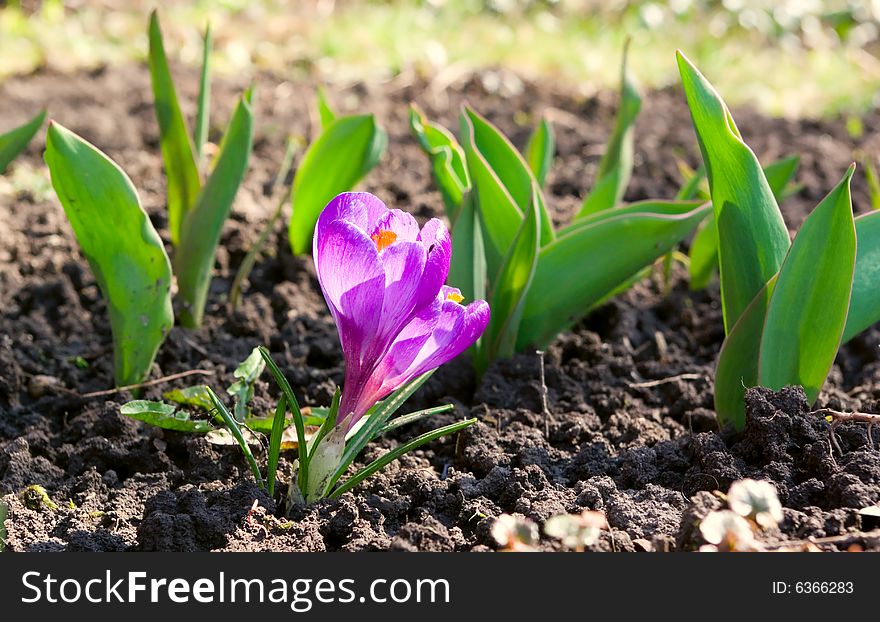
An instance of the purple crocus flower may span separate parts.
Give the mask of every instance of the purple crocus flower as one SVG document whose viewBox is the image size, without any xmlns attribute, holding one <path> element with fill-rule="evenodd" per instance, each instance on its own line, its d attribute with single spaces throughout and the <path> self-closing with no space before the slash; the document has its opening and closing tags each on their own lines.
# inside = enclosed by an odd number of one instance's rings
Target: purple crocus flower
<svg viewBox="0 0 880 622">
<path fill-rule="evenodd" d="M 369 193 L 343 193 L 334 198 L 321 213 L 314 235 L 313 254 L 318 280 L 338 329 L 346 366 L 338 422 L 348 430 L 377 402 L 412 379 L 451 360 L 475 342 L 489 322 L 489 305 L 480 299 L 463 306 L 460 290 L 445 286 L 451 255 L 451 240 L 448 230 L 440 220 L 432 219 L 420 229 L 414 217 L 400 210 L 389 210 L 381 200 Z"/>
</svg>

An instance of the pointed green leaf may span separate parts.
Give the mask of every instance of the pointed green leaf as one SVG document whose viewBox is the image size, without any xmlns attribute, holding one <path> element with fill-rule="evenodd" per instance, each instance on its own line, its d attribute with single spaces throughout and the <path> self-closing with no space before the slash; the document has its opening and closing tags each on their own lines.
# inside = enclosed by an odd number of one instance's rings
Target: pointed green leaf
<svg viewBox="0 0 880 622">
<path fill-rule="evenodd" d="M 386 132 L 377 125 L 373 115 L 340 117 L 323 131 L 306 151 L 294 177 L 292 193 L 293 210 L 289 226 L 289 236 L 293 254 L 303 254 L 310 250 L 314 228 L 321 211 L 338 194 L 351 190 L 379 161 L 386 148 L 388 139 Z"/>
<path fill-rule="evenodd" d="M 505 136 L 482 116 L 465 105 L 461 114 L 461 125 L 463 144 L 477 208 L 483 227 L 485 238 L 489 274 L 497 274 L 502 260 L 507 253 L 532 199 L 532 187 L 536 181 L 524 159 Z M 551 242 L 555 237 L 551 220 L 544 204 L 543 196 L 539 193 L 539 207 L 541 211 L 541 246 Z"/>
<path fill-rule="evenodd" d="M 265 490 L 266 486 L 255 458 L 248 444 L 245 439 L 239 424 L 216 394 L 209 386 L 205 388 L 215 408 L 225 423 L 229 431 L 237 442 L 249 465 L 255 480 L 259 487 Z"/>
<path fill-rule="evenodd" d="M 277 476 L 277 468 L 279 463 L 283 432 L 286 426 L 286 397 L 282 394 L 276 406 L 276 410 L 272 422 L 267 459 L 267 492 L 270 497 L 274 497 L 275 484 Z"/>
<path fill-rule="evenodd" d="M 587 196 L 576 218 L 577 219 L 617 206 L 621 203 L 632 174 L 634 143 L 634 125 L 641 108 L 642 99 L 637 87 L 627 72 L 628 41 L 621 65 L 620 104 L 614 129 L 599 165 L 593 189 Z"/>
<path fill-rule="evenodd" d="M 453 286 L 459 288 L 466 300 L 486 299 L 487 270 L 484 240 L 480 218 L 476 210 L 472 194 L 468 193 L 464 196 L 462 205 L 452 226 L 452 253 L 448 281 Z"/>
<path fill-rule="evenodd" d="M 3 174 L 8 166 L 27 146 L 43 124 L 46 118 L 46 110 L 44 109 L 25 124 L 15 128 L 4 134 L 0 135 L 0 174 Z"/>
<path fill-rule="evenodd" d="M 147 376 L 159 346 L 174 324 L 170 293 L 172 277 L 170 264 L 162 242 L 141 205 L 131 181 L 119 167 L 95 147 L 56 123 L 49 123 L 45 159 L 50 171 L 53 186 L 104 297 L 107 301 L 114 343 L 115 377 L 117 385 L 137 384 Z"/>
<path fill-rule="evenodd" d="M 154 99 L 154 106 L 160 133 L 160 144 L 167 181 L 167 198 L 169 218 L 169 228 L 173 244 L 177 245 L 181 237 L 181 227 L 187 212 L 194 207 L 201 188 L 199 173 L 186 123 L 182 114 L 165 52 L 157 11 L 151 13 L 149 29 L 149 63 Z"/>
<path fill-rule="evenodd" d="M 794 189 L 793 179 L 797 173 L 800 163 L 800 155 L 792 155 L 779 159 L 764 167 L 763 170 L 769 186 L 776 200 L 780 203 L 791 195 Z"/>
<path fill-rule="evenodd" d="M 336 114 L 329 103 L 325 90 L 321 86 L 317 90 L 317 106 L 322 130 L 328 128 L 337 118 Z"/>
<path fill-rule="evenodd" d="M 541 222 L 537 196 L 538 188 L 535 184 L 533 202 L 514 241 L 497 277 L 492 282 L 492 291 L 490 305 L 492 316 L 486 330 L 481 339 L 479 365 L 482 372 L 493 359 L 513 356 L 526 298 L 536 270 L 540 248 L 540 232 Z"/>
<path fill-rule="evenodd" d="M 855 219 L 857 238 L 857 254 L 850 307 L 843 339 L 844 343 L 880 320 L 880 212 L 875 211 L 861 216 Z"/>
<path fill-rule="evenodd" d="M 815 400 L 830 370 L 840 345 L 849 307 L 856 256 L 856 236 L 849 185 L 855 167 L 851 166 L 842 180 L 808 217 L 795 238 L 781 269 L 770 302 L 762 334 L 758 381 L 760 385 L 776 390 L 788 385 L 802 385 L 811 403 Z"/>
<path fill-rule="evenodd" d="M 188 433 L 206 433 L 214 429 L 210 422 L 206 420 L 193 420 L 186 411 L 177 411 L 174 406 L 162 402 L 143 400 L 134 400 L 123 405 L 120 409 L 120 414 L 164 429 Z"/>
<path fill-rule="evenodd" d="M 253 116 L 251 110 L 251 90 L 241 97 L 221 143 L 213 170 L 197 199 L 195 206 L 187 213 L 182 224 L 180 243 L 174 253 L 174 264 L 182 306 L 180 316 L 181 324 L 188 327 L 198 327 L 201 323 L 215 261 L 216 248 L 219 242 L 223 226 L 232 208 L 235 197 L 247 170 L 253 142 Z"/>
<path fill-rule="evenodd" d="M 470 187 L 470 181 L 467 170 L 464 151 L 450 132 L 442 126 L 430 123 L 419 108 L 411 103 L 409 116 L 410 128 L 422 149 L 430 158 L 434 180 L 443 199 L 448 219 L 453 223 L 457 220 L 459 210 Z"/>
<path fill-rule="evenodd" d="M 205 31 L 203 42 L 203 50 L 202 67 L 200 77 L 200 88 L 198 97 L 197 112 L 194 131 L 194 153 L 197 163 L 201 160 L 203 153 L 203 147 L 207 140 L 209 130 L 211 91 L 211 73 L 210 56 L 212 48 L 212 31 L 209 23 Z"/>
<path fill-rule="evenodd" d="M 718 233 L 722 299 L 725 327 L 728 331 L 764 285 L 779 270 L 789 246 L 789 236 L 771 189 L 756 157 L 743 141 L 725 104 L 711 85 L 679 51 L 678 62 L 684 88 L 708 176 Z"/>
<path fill-rule="evenodd" d="M 522 349 L 530 345 L 543 346 L 582 317 L 591 306 L 643 268 L 668 252 L 695 229 L 711 209 L 710 205 L 696 202 L 677 202 L 651 203 L 647 202 L 605 211 L 571 227 L 553 243 L 541 249 L 535 275 L 529 291 L 517 341 L 517 348 Z"/>
<path fill-rule="evenodd" d="M 743 429 L 745 422 L 744 394 L 747 387 L 755 387 L 758 383 L 758 371 L 761 337 L 767 310 L 777 277 L 773 276 L 744 311 L 728 333 L 721 348 L 715 371 L 715 386 L 714 401 L 716 413 L 721 426 L 732 425 L 739 430 Z"/>
<path fill-rule="evenodd" d="M 525 158 L 539 185 L 544 187 L 547 174 L 552 166 L 556 150 L 554 133 L 550 122 L 544 116 L 530 136 L 524 152 Z"/>
<path fill-rule="evenodd" d="M 445 426 L 419 436 L 387 453 L 369 464 L 326 496 L 330 498 L 337 498 L 352 489 L 367 478 L 403 455 L 412 451 L 424 444 L 447 435 L 453 434 L 475 423 L 478 419 L 470 419 Z"/>
</svg>

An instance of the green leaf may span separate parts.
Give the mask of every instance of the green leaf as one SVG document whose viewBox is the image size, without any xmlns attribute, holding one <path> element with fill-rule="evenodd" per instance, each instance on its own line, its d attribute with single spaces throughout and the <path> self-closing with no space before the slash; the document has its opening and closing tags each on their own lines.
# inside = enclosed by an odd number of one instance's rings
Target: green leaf
<svg viewBox="0 0 880 622">
<path fill-rule="evenodd" d="M 690 289 L 695 291 L 705 288 L 711 280 L 718 266 L 718 246 L 717 231 L 714 215 L 705 221 L 693 239 L 689 255 L 690 261 Z M 796 184 L 791 183 L 798 169 L 800 156 L 790 156 L 776 161 L 763 168 L 772 192 L 777 201 L 781 201 L 795 193 L 799 188 Z M 685 188 L 683 188 L 678 198 L 684 198 Z M 689 182 L 688 189 L 697 186 Z M 692 180 L 699 177 L 698 173 Z"/>
<path fill-rule="evenodd" d="M 115 377 L 117 385 L 138 384 L 147 376 L 159 346 L 174 324 L 170 293 L 172 277 L 170 264 L 162 242 L 141 206 L 131 181 L 119 167 L 95 147 L 56 123 L 49 123 L 45 159 L 50 171 L 53 186 L 104 297 L 107 301 L 114 343 Z"/>
<path fill-rule="evenodd" d="M 433 373 L 434 369 L 416 378 L 399 388 L 388 397 L 371 408 L 364 416 L 367 421 L 348 441 L 336 472 L 327 482 L 322 496 L 326 496 L 366 445 L 370 441 L 380 434 L 385 424 L 410 396 L 427 381 Z"/>
<path fill-rule="evenodd" d="M 209 420 L 192 420 L 188 412 L 176 410 L 175 406 L 163 402 L 143 400 L 135 400 L 124 404 L 120 409 L 120 414 L 164 429 L 188 433 L 206 433 L 214 429 Z"/>
<path fill-rule="evenodd" d="M 779 270 L 790 243 L 788 233 L 771 189 L 755 155 L 743 141 L 725 104 L 711 85 L 679 51 L 678 62 L 684 88 L 708 176 L 718 232 L 722 303 L 726 331 L 730 329 L 767 281 Z"/>
<path fill-rule="evenodd" d="M 537 196 L 538 186 L 534 185 L 534 198 L 527 217 L 523 219 L 523 224 L 512 243 L 498 275 L 493 281 L 490 305 L 492 317 L 486 330 L 481 339 L 479 363 L 480 370 L 484 371 L 489 362 L 499 358 L 512 356 L 515 350 L 517 335 L 525 304 L 526 297 L 535 274 L 540 250 L 540 232 L 541 222 Z"/>
<path fill-rule="evenodd" d="M 335 122 L 337 118 L 336 114 L 329 103 L 325 90 L 321 86 L 317 90 L 317 106 L 322 130 L 327 128 Z"/>
<path fill-rule="evenodd" d="M 778 390 L 787 385 L 801 385 L 811 403 L 815 401 L 834 361 L 841 342 L 850 302 L 856 258 L 856 236 L 850 193 L 850 181 L 856 167 L 851 166 L 842 180 L 808 217 L 795 238 L 780 271 L 770 302 L 762 334 L 758 381 L 759 385 Z"/>
<path fill-rule="evenodd" d="M 430 123 L 419 108 L 415 104 L 411 104 L 409 114 L 410 128 L 422 149 L 428 156 L 431 162 L 434 180 L 443 199 L 447 215 L 451 223 L 455 223 L 458 218 L 458 213 L 470 188 L 470 181 L 467 170 L 464 151 L 450 132 L 442 126 Z"/>
<path fill-rule="evenodd" d="M 755 387 L 758 383 L 758 372 L 761 337 L 767 310 L 777 279 L 775 274 L 746 308 L 727 335 L 720 351 L 715 373 L 715 385 L 714 402 L 716 412 L 720 425 L 732 424 L 737 430 L 742 430 L 745 424 L 745 413 L 744 396 L 746 387 Z"/>
<path fill-rule="evenodd" d="M 517 350 L 532 345 L 541 347 L 549 343 L 560 332 L 568 328 L 583 316 L 590 307 L 641 269 L 666 253 L 693 231 L 710 210 L 709 204 L 700 205 L 696 202 L 647 202 L 604 211 L 571 227 L 553 243 L 541 249 L 536 272 L 528 294 L 517 341 Z"/>
<path fill-rule="evenodd" d="M 718 264 L 718 245 L 717 230 L 714 215 L 710 214 L 708 218 L 704 221 L 692 240 L 689 255 L 690 261 L 689 265 L 690 289 L 696 291 L 707 287 L 713 276 Z"/>
<path fill-rule="evenodd" d="M 322 423 L 318 431 L 314 437 L 311 443 L 309 458 L 311 463 L 314 456 L 315 451 L 322 441 L 330 432 L 336 426 L 339 412 L 339 406 L 341 398 L 341 389 L 337 387 L 332 400 L 327 416 Z"/>
<path fill-rule="evenodd" d="M 173 389 L 162 393 L 165 399 L 181 405 L 199 408 L 208 411 L 212 409 L 213 405 L 208 395 L 204 385 L 196 385 L 198 386 L 187 387 L 183 389 Z"/>
<path fill-rule="evenodd" d="M 298 479 L 298 487 L 300 491 L 306 490 L 309 473 L 309 459 L 304 419 L 293 391 L 288 381 L 272 358 L 268 350 L 261 346 L 259 350 L 270 372 L 275 379 L 285 398 L 288 407 L 292 413 L 297 436 L 299 462 Z"/>
<path fill-rule="evenodd" d="M 843 338 L 845 343 L 872 325 L 880 321 L 880 212 L 871 212 L 855 219 L 857 238 L 857 252 L 850 306 Z"/>
<path fill-rule="evenodd" d="M 533 196 L 532 187 L 537 183 L 524 159 L 504 135 L 484 118 L 465 105 L 461 114 L 461 127 L 466 160 L 472 184 L 473 192 L 485 235 L 488 274 L 498 274 L 502 260 L 506 255 L 522 223 L 523 215 L 528 209 Z M 552 222 L 544 204 L 543 196 L 539 193 L 539 207 L 541 215 L 541 242 L 542 246 L 552 241 L 555 237 Z"/>
<path fill-rule="evenodd" d="M 627 61 L 629 42 L 627 42 L 621 65 L 620 103 L 615 126 L 604 154 L 600 161 L 593 190 L 589 193 L 575 218 L 578 219 L 616 206 L 621 203 L 632 174 L 633 164 L 634 125 L 640 111 L 642 100 L 638 89 L 627 72 Z"/>
<path fill-rule="evenodd" d="M 200 88 L 197 102 L 197 112 L 194 131 L 194 153 L 197 163 L 201 160 L 203 153 L 203 147 L 207 140 L 209 129 L 211 90 L 211 73 L 210 56 L 212 48 L 212 32 L 210 22 L 206 28 L 203 41 L 203 50 L 202 67 L 200 77 Z"/>
<path fill-rule="evenodd" d="M 337 498 L 355 487 L 367 478 L 403 455 L 412 451 L 426 443 L 447 435 L 453 434 L 475 423 L 478 419 L 470 419 L 445 426 L 419 436 L 387 453 L 365 467 L 330 493 L 328 498 Z"/>
<path fill-rule="evenodd" d="M 178 294 L 182 303 L 180 316 L 181 324 L 187 327 L 199 327 L 201 323 L 215 261 L 216 248 L 219 242 L 223 226 L 232 208 L 235 197 L 246 172 L 253 142 L 253 117 L 251 109 L 251 92 L 249 89 L 240 99 L 220 146 L 215 165 L 193 208 L 187 213 L 182 224 L 180 243 L 174 253 L 174 265 L 178 283 Z"/>
<path fill-rule="evenodd" d="M 378 435 L 383 435 L 393 430 L 431 416 L 451 411 L 455 408 L 453 404 L 447 404 L 441 406 L 425 409 L 397 417 L 392 420 L 380 429 Z"/>
<path fill-rule="evenodd" d="M 40 113 L 24 124 L 11 130 L 4 134 L 0 135 L 0 174 L 3 174 L 9 165 L 27 146 L 45 121 L 47 112 L 44 108 Z"/>
<path fill-rule="evenodd" d="M 293 254 L 303 254 L 310 250 L 314 228 L 321 211 L 338 194 L 351 190 L 379 161 L 386 148 L 388 140 L 386 132 L 377 125 L 373 115 L 341 117 L 324 129 L 306 151 L 295 175 L 292 191 L 293 211 L 289 226 L 289 236 Z"/>
<path fill-rule="evenodd" d="M 741 429 L 745 425 L 744 388 L 759 385 L 779 389 L 788 384 L 798 384 L 804 387 L 810 400 L 814 400 L 827 375 L 838 349 L 849 304 L 856 245 L 849 191 L 849 181 L 853 171 L 852 167 L 842 181 L 809 216 L 795 239 L 778 275 L 773 276 L 746 309 L 728 335 L 721 349 L 715 374 L 715 408 L 720 422 Z"/>
<path fill-rule="evenodd" d="M 227 387 L 227 393 L 234 397 L 234 416 L 239 423 L 244 422 L 249 413 L 248 405 L 254 394 L 254 384 L 266 367 L 258 347 L 254 347 L 250 355 L 236 368 L 232 375 L 239 380 Z"/>
<path fill-rule="evenodd" d="M 795 186 L 791 183 L 797 173 L 800 163 L 800 155 L 792 155 L 780 159 L 768 165 L 763 168 L 764 174 L 771 190 L 776 200 L 780 203 L 797 191 Z"/>
<path fill-rule="evenodd" d="M 543 117 L 531 135 L 526 146 L 524 154 L 527 162 L 539 186 L 544 187 L 547 174 L 552 166 L 555 155 L 555 138 L 550 121 Z"/>
<path fill-rule="evenodd" d="M 866 157 L 862 160 L 865 171 L 865 175 L 868 187 L 871 209 L 880 210 L 880 178 L 877 173 L 874 161 L 871 157 Z M 0 172 L 3 171 L 2 160 L 0 160 Z M 0 139 L 1 144 L 3 139 Z"/>
<path fill-rule="evenodd" d="M 448 278 L 448 283 L 459 288 L 467 301 L 485 299 L 486 291 L 487 267 L 482 225 L 471 193 L 465 195 L 462 206 L 452 227 L 452 253 Z"/>
<path fill-rule="evenodd" d="M 270 497 L 274 497 L 275 484 L 277 476 L 277 468 L 279 463 L 283 432 L 286 427 L 286 397 L 282 394 L 277 404 L 275 414 L 273 418 L 269 444 L 267 464 L 267 492 Z"/>
<path fill-rule="evenodd" d="M 235 418 L 228 410 L 216 394 L 210 387 L 206 387 L 207 392 L 215 408 L 218 412 L 232 435 L 241 449 L 249 465 L 255 480 L 259 487 L 265 490 L 267 489 L 258 465 L 238 423 Z"/>
<path fill-rule="evenodd" d="M 149 63 L 154 99 L 154 104 L 160 135 L 160 144 L 167 181 L 167 198 L 169 217 L 169 226 L 172 242 L 176 247 L 182 236 L 181 228 L 186 215 L 195 205 L 201 186 L 198 168 L 186 123 L 180 108 L 165 52 L 157 11 L 151 13 L 149 29 Z"/>
</svg>

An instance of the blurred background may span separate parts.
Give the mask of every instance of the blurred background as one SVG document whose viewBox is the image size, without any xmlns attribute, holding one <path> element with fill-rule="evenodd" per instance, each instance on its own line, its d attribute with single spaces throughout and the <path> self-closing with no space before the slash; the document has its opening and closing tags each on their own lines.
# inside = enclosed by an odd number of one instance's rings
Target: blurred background
<svg viewBox="0 0 880 622">
<path fill-rule="evenodd" d="M 862 114 L 880 104 L 880 0 L 672 0 L 666 3 L 643 0 L 239 0 L 165 2 L 130 0 L 24 0 L 0 2 L 0 79 L 41 70 L 65 72 L 145 59 L 147 15 L 155 5 L 161 9 L 166 41 L 180 63 L 199 64 L 201 30 L 209 20 L 215 32 L 215 70 L 220 74 L 251 75 L 265 70 L 287 78 L 302 74 L 328 82 L 390 79 L 405 73 L 450 80 L 483 68 L 507 69 L 523 77 L 555 80 L 573 92 L 587 95 L 617 85 L 621 49 L 626 36 L 632 36 L 631 69 L 645 87 L 663 87 L 677 81 L 673 50 L 681 47 L 707 74 L 732 105 L 750 105 L 775 115 L 817 117 Z"/>
</svg>

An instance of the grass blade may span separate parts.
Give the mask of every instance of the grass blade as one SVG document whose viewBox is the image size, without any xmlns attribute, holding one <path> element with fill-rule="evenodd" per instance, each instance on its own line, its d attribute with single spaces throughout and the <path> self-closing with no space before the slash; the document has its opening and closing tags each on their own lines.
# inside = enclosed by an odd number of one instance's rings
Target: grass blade
<svg viewBox="0 0 880 622">
<path fill-rule="evenodd" d="M 335 122 L 338 117 L 330 105 L 325 91 L 321 86 L 317 90 L 317 106 L 322 129 L 326 129 Z"/>
<path fill-rule="evenodd" d="M 425 409 L 397 417 L 393 419 L 379 430 L 378 435 L 383 435 L 402 426 L 410 424 L 427 417 L 438 414 L 453 411 L 455 407 L 453 404 L 446 404 L 446 405 Z"/>
<path fill-rule="evenodd" d="M 3 174 L 11 162 L 24 150 L 41 127 L 45 121 L 47 113 L 44 109 L 29 121 L 22 125 L 13 129 L 6 133 L 0 135 L 0 174 Z"/>
<path fill-rule="evenodd" d="M 270 497 L 274 498 L 275 485 L 277 476 L 277 470 L 280 456 L 283 432 L 286 426 L 286 397 L 282 394 L 277 404 L 272 426 L 269 442 L 266 480 L 267 478 L 267 492 Z"/>
<path fill-rule="evenodd" d="M 214 169 L 201 192 L 193 209 L 187 213 L 181 231 L 181 240 L 174 256 L 174 264 L 182 306 L 180 316 L 181 324 L 192 329 L 201 325 L 215 261 L 216 249 L 226 220 L 232 208 L 235 197 L 247 170 L 253 142 L 253 115 L 251 109 L 251 93 L 249 89 L 240 99 L 221 144 Z"/>
<path fill-rule="evenodd" d="M 370 441 L 377 436 L 388 420 L 418 388 L 422 386 L 433 373 L 433 370 L 414 379 L 393 393 L 387 398 L 372 408 L 365 416 L 367 421 L 347 443 L 339 466 L 334 474 L 327 483 L 322 496 L 326 496 L 357 456 Z"/>
<path fill-rule="evenodd" d="M 238 423 L 213 390 L 207 386 L 207 392 L 214 406 L 217 410 L 230 432 L 237 442 L 245 456 L 257 484 L 261 489 L 266 490 L 266 485 L 263 479 L 257 462 L 251 450 L 243 436 L 241 429 Z"/>
<path fill-rule="evenodd" d="M 170 294 L 172 279 L 171 266 L 162 242 L 141 205 L 131 181 L 117 165 L 95 147 L 56 123 L 49 123 L 45 159 L 50 171 L 53 186 L 108 306 L 114 345 L 115 377 L 117 385 L 123 386 L 141 383 L 147 376 L 158 349 L 173 325 L 173 313 Z"/>
<path fill-rule="evenodd" d="M 177 245 L 181 238 L 181 229 L 186 215 L 194 206 L 201 189 L 201 182 L 191 140 L 182 114 L 165 52 L 157 11 L 151 13 L 149 29 L 149 64 L 154 100 L 154 106 L 160 133 L 160 144 L 167 181 L 167 198 L 169 218 L 169 227 L 173 245 Z"/>
<path fill-rule="evenodd" d="M 200 77 L 200 88 L 197 103 L 197 113 L 193 135 L 195 156 L 197 163 L 201 163 L 203 155 L 203 149 L 208 137 L 210 118 L 211 84 L 211 70 L 210 57 L 212 49 L 212 30 L 209 22 L 206 28 L 204 36 L 202 66 Z"/>
<path fill-rule="evenodd" d="M 446 435 L 453 434 L 475 423 L 477 419 L 473 418 L 442 427 L 417 437 L 384 455 L 368 465 L 351 478 L 347 480 L 328 495 L 329 498 L 337 498 L 352 489 L 368 477 L 386 466 L 403 455 L 418 448 L 422 445 Z"/>
<path fill-rule="evenodd" d="M 299 463 L 298 479 L 299 491 L 305 491 L 308 480 L 309 460 L 304 420 L 297 401 L 288 381 L 272 358 L 268 350 L 260 345 L 260 352 L 266 364 L 286 399 L 287 407 L 291 410 L 297 435 Z"/>
</svg>

